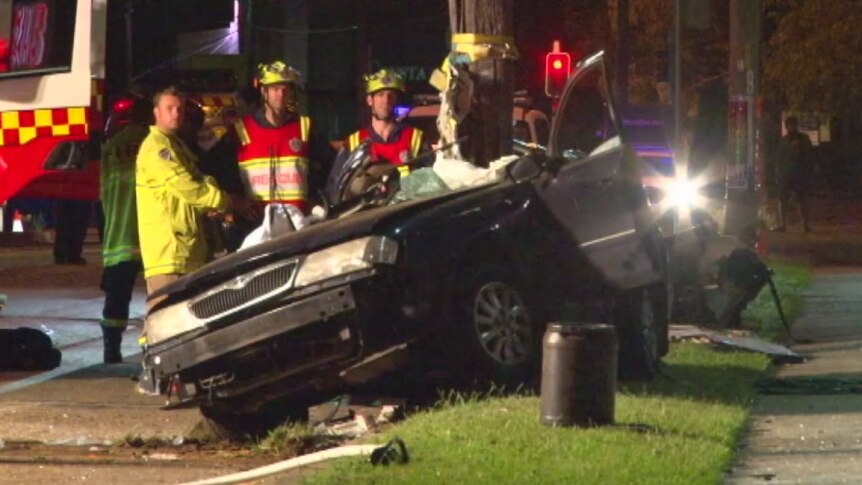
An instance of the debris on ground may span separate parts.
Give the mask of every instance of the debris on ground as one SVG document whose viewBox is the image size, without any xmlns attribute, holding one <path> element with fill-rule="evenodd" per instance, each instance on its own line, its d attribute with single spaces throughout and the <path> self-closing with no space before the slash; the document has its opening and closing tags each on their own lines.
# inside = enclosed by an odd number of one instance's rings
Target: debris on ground
<svg viewBox="0 0 862 485">
<path fill-rule="evenodd" d="M 374 422 L 362 414 L 357 413 L 350 419 L 345 421 L 333 422 L 324 422 L 317 425 L 314 429 L 315 434 L 340 437 L 348 439 L 353 439 L 363 435 L 375 427 Z"/>
<path fill-rule="evenodd" d="M 771 357 L 774 363 L 781 364 L 801 363 L 806 361 L 806 357 L 797 353 L 785 346 L 765 341 L 748 331 L 738 330 L 720 330 L 706 329 L 691 325 L 671 325 L 669 331 L 669 337 L 671 341 L 682 341 L 702 343 L 707 343 L 723 349 L 740 350 L 761 353 Z"/>
</svg>

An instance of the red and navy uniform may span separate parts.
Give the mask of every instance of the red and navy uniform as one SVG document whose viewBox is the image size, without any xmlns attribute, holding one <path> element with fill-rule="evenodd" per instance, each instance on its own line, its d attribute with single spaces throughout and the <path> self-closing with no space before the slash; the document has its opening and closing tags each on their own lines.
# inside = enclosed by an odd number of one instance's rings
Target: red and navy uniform
<svg viewBox="0 0 862 485">
<path fill-rule="evenodd" d="M 237 157 L 241 179 L 250 198 L 263 204 L 271 202 L 279 202 L 293 205 L 306 212 L 308 192 L 310 118 L 296 115 L 281 126 L 264 126 L 259 116 L 247 115 L 237 122 L 235 126 L 240 146 Z"/>
<path fill-rule="evenodd" d="M 371 153 L 375 160 L 388 162 L 398 166 L 400 174 L 404 176 L 409 173 L 410 167 L 404 164 L 417 157 L 423 148 L 423 131 L 403 123 L 397 123 L 394 130 L 390 133 L 389 138 L 385 140 L 369 128 L 363 128 L 352 134 L 347 141 L 347 149 L 352 152 L 362 141 L 371 138 Z"/>
</svg>

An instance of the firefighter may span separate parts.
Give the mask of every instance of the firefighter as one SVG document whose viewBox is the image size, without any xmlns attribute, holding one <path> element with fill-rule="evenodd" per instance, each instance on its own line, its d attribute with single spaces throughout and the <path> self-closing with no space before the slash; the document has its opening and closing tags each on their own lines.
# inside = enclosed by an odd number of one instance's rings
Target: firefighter
<svg viewBox="0 0 862 485">
<path fill-rule="evenodd" d="M 371 118 L 369 126 L 361 129 L 351 135 L 347 141 L 347 150 L 352 150 L 364 140 L 370 138 L 373 155 L 384 161 L 397 165 L 401 165 L 417 156 L 422 151 L 424 136 L 422 131 L 397 120 L 395 111 L 400 95 L 407 93 L 405 83 L 397 73 L 384 69 L 364 77 L 366 88 L 366 102 L 370 110 Z M 403 175 L 409 173 L 409 167 L 399 167 L 399 172 Z"/>
<path fill-rule="evenodd" d="M 366 90 L 366 102 L 369 108 L 371 117 L 369 125 L 351 134 L 345 142 L 345 146 L 348 152 L 354 150 L 366 139 L 370 142 L 371 156 L 378 162 L 395 164 L 402 177 L 410 172 L 410 166 L 403 164 L 415 158 L 427 148 L 423 145 L 424 135 L 422 131 L 398 120 L 395 111 L 400 95 L 406 93 L 405 83 L 399 75 L 385 68 L 372 74 L 364 76 Z M 327 183 L 327 192 L 332 196 L 346 157 L 341 156 L 334 165 Z"/>
<path fill-rule="evenodd" d="M 253 112 L 242 117 L 235 125 L 237 160 L 240 176 L 247 195 L 258 211 L 252 221 L 245 221 L 258 225 L 266 203 L 275 202 L 293 205 L 307 214 L 309 207 L 309 190 L 312 153 L 311 132 L 311 119 L 297 112 L 297 91 L 300 80 L 300 73 L 279 60 L 268 64 L 260 64 L 256 81 L 262 101 L 261 106 Z"/>
<path fill-rule="evenodd" d="M 135 192 L 135 162 L 140 145 L 149 132 L 148 127 L 152 121 L 152 105 L 149 101 L 141 99 L 135 101 L 131 111 L 129 124 L 108 140 L 104 146 L 100 172 L 100 195 L 105 217 L 105 232 L 103 244 L 103 268 L 101 288 L 105 293 L 101 324 L 104 350 L 104 363 L 109 364 L 122 362 L 121 346 L 122 334 L 128 325 L 129 307 L 135 281 L 142 268 L 138 234 Z"/>
<path fill-rule="evenodd" d="M 136 197 L 141 253 L 149 298 L 148 310 L 160 300 L 152 298 L 153 292 L 203 265 L 207 259 L 208 249 L 203 228 L 203 219 L 213 212 L 225 212 L 230 208 L 235 212 L 249 214 L 250 207 L 244 199 L 230 196 L 219 188 L 212 177 L 202 175 L 197 166 L 197 159 L 177 135 L 182 122 L 183 97 L 175 88 L 169 87 L 158 92 L 153 98 L 155 122 L 141 146 L 136 160 Z"/>
</svg>

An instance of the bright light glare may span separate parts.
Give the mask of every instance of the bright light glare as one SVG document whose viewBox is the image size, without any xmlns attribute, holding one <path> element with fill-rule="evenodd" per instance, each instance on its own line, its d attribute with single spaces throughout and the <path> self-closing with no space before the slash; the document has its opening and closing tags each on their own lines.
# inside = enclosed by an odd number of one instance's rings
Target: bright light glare
<svg viewBox="0 0 862 485">
<path fill-rule="evenodd" d="M 553 69 L 558 70 L 562 69 L 562 61 L 558 59 L 555 59 L 552 63 L 552 65 Z"/>
<path fill-rule="evenodd" d="M 700 198 L 699 187 L 691 180 L 678 179 L 670 180 L 667 195 L 669 205 L 674 208 L 684 208 L 688 209 L 698 205 L 698 199 Z"/>
</svg>

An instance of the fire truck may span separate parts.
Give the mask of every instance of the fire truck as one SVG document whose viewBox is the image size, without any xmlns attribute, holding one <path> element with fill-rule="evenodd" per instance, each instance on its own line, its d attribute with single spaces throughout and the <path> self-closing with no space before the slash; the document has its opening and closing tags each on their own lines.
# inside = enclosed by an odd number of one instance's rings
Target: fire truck
<svg viewBox="0 0 862 485">
<path fill-rule="evenodd" d="M 103 117 L 103 93 L 105 73 L 105 18 L 108 0 L 0 0 L 0 205 L 13 196 L 82 199 L 98 198 L 98 163 L 91 163 L 95 136 L 101 129 Z"/>
<path fill-rule="evenodd" d="M 176 52 L 161 54 L 159 48 L 139 42 L 132 51 L 132 10 L 118 11 L 122 6 L 136 4 L 135 14 L 171 16 L 167 9 L 176 7 L 166 1 L 156 4 L 141 2 L 113 3 L 109 14 L 107 0 L 0 0 L 0 206 L 13 197 L 26 198 L 96 200 L 99 192 L 98 161 L 103 140 L 123 125 L 134 101 L 126 92 L 132 79 L 131 57 L 146 53 L 155 66 L 135 80 L 136 84 L 156 86 L 168 79 L 189 94 L 186 111 L 197 110 L 204 122 L 198 135 L 199 146 L 205 151 L 215 143 L 236 116 L 236 79 L 230 68 L 195 70 L 177 62 Z M 139 39 L 148 41 L 159 34 L 147 32 Z M 109 34 L 113 46 L 105 45 Z M 153 50 L 160 56 L 153 59 Z M 169 35 L 183 34 L 173 31 Z"/>
</svg>

